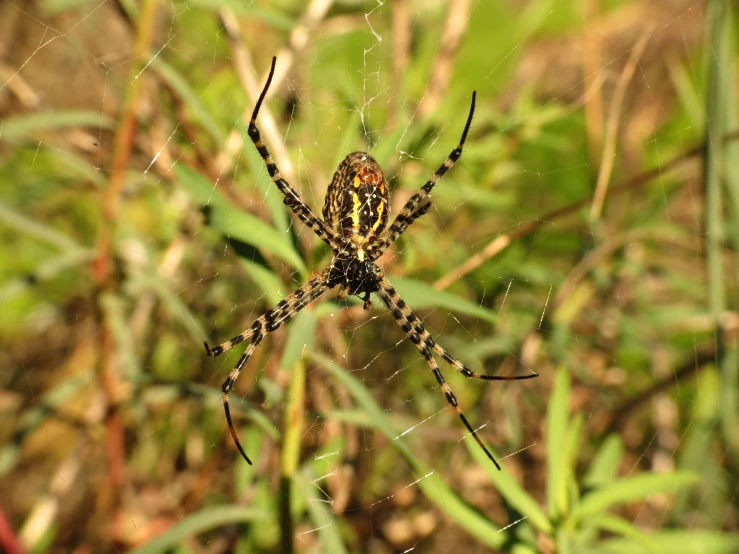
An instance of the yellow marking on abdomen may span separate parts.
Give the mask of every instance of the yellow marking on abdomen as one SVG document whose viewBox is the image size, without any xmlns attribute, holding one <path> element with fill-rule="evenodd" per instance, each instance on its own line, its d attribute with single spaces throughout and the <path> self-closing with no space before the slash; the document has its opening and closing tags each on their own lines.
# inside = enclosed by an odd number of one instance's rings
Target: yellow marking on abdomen
<svg viewBox="0 0 739 554">
<path fill-rule="evenodd" d="M 378 206 L 377 211 L 378 216 L 377 220 L 373 225 L 371 229 L 373 230 L 371 231 L 376 231 L 380 224 L 382 220 L 382 215 L 384 211 L 384 202 L 380 202 Z"/>
<path fill-rule="evenodd" d="M 354 229 L 358 229 L 360 226 L 360 220 L 359 213 L 361 206 L 361 204 L 357 193 L 356 192 L 352 194 L 353 201 L 353 205 L 351 215 L 353 227 Z"/>
</svg>

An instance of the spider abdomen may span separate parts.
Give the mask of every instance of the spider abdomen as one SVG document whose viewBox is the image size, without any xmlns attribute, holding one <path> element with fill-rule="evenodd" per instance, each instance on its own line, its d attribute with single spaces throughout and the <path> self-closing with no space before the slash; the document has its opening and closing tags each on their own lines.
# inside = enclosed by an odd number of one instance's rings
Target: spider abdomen
<svg viewBox="0 0 739 554">
<path fill-rule="evenodd" d="M 379 235 L 387 225 L 389 205 L 389 186 L 379 165 L 367 152 L 355 152 L 348 155 L 339 165 L 328 188 L 323 213 L 324 221 L 341 236 L 352 238 L 360 248 L 370 237 Z"/>
</svg>

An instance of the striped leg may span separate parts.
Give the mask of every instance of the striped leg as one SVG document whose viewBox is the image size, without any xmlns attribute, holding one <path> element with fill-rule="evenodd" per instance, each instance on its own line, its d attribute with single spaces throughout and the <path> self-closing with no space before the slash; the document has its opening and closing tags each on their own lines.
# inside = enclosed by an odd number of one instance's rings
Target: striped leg
<svg viewBox="0 0 739 554">
<path fill-rule="evenodd" d="M 455 396 L 444 379 L 432 355 L 432 351 L 437 352 L 458 371 L 466 377 L 487 380 L 514 380 L 535 377 L 536 374 L 519 377 L 508 377 L 490 376 L 474 372 L 449 355 L 442 347 L 438 345 L 426 330 L 421 322 L 403 300 L 386 278 L 382 277 L 379 282 L 378 294 L 398 324 L 406 334 L 408 338 L 416 347 L 428 363 L 447 400 L 478 444 L 498 469 L 501 469 L 499 465 L 473 429 L 458 404 Z"/>
<path fill-rule="evenodd" d="M 259 97 L 251 118 L 248 129 L 248 134 L 266 164 L 268 172 L 273 181 L 284 196 L 284 202 L 298 217 L 304 223 L 322 240 L 334 250 L 337 246 L 337 241 L 333 231 L 325 226 L 324 222 L 316 216 L 312 210 L 305 204 L 297 192 L 282 178 L 278 169 L 261 138 L 260 133 L 256 125 L 256 119 L 269 87 L 275 71 L 276 57 L 273 57 L 271 68 L 267 81 Z"/>
<path fill-rule="evenodd" d="M 329 289 L 329 271 L 327 270 L 310 280 L 255 321 L 249 329 L 222 344 L 211 349 L 205 341 L 205 347 L 208 356 L 215 357 L 230 349 L 245 340 L 251 338 L 251 342 L 244 353 L 229 374 L 222 387 L 224 408 L 229 430 L 240 453 L 248 463 L 252 463 L 246 454 L 239 440 L 232 422 L 228 400 L 228 395 L 240 373 L 265 335 L 275 330 L 292 319 L 298 312 Z"/>
<path fill-rule="evenodd" d="M 386 248 L 419 216 L 413 217 L 413 216 L 421 202 L 428 196 L 433 188 L 440 179 L 454 164 L 461 157 L 463 148 L 472 120 L 475 108 L 476 91 L 473 91 L 470 110 L 466 124 L 462 135 L 458 147 L 453 150 L 436 172 L 417 193 L 410 198 L 396 218 L 390 228 L 386 231 L 385 236 L 389 239 L 393 233 L 397 233 L 391 240 L 387 241 Z M 409 220 L 401 230 L 398 229 L 404 224 L 403 219 Z"/>
</svg>

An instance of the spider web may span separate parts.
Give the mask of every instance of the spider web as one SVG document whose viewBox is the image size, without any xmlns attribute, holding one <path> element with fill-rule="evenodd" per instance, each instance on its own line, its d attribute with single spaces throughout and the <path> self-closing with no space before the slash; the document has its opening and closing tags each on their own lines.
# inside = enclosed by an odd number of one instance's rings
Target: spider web
<svg viewBox="0 0 739 554">
<path fill-rule="evenodd" d="M 479 101 L 463 157 L 432 192 L 433 207 L 379 260 L 387 275 L 438 342 L 477 372 L 506 375 L 539 372 L 538 380 L 495 384 L 466 380 L 440 359 L 438 363 L 467 416 L 514 481 L 545 505 L 547 475 L 546 410 L 558 366 L 566 366 L 572 377 L 570 421 L 581 415 L 585 438 L 575 452 L 583 475 L 612 428 L 625 446 L 618 476 L 695 467 L 695 452 L 708 440 L 717 477 L 701 494 L 656 495 L 618 512 L 636 528 L 736 529 L 736 477 L 725 471 L 732 451 L 712 438 L 720 422 L 710 407 L 719 387 L 700 367 L 720 356 L 706 316 L 701 250 L 704 241 L 702 179 L 689 155 L 708 123 L 702 109 L 703 2 L 673 0 L 613 3 L 590 15 L 561 0 L 439 3 L 341 2 L 218 4 L 209 0 L 162 3 L 55 1 L 28 3 L 3 0 L 0 52 L 0 153 L 4 162 L 1 212 L 7 256 L 0 292 L 4 365 L 13 369 L 1 382 L 3 412 L 0 505 L 27 548 L 50 540 L 63 548 L 82 540 L 111 540 L 102 550 L 125 550 L 208 505 L 230 502 L 276 510 L 286 454 L 280 448 L 297 363 L 305 372 L 295 493 L 306 507 L 293 532 L 298 549 L 319 552 L 348 524 L 368 551 L 490 551 L 427 497 L 439 480 L 504 533 L 514 534 L 529 522 L 501 498 L 425 362 L 378 300 L 370 313 L 355 298 L 340 302 L 332 291 L 289 325 L 267 336 L 243 372 L 230 399 L 254 469 L 235 459 L 219 402 L 220 385 L 242 351 L 203 363 L 199 340 L 226 341 L 329 262 L 330 256 L 308 229 L 287 214 L 246 134 L 240 113 L 249 114 L 271 55 L 279 56 L 275 81 L 258 123 L 279 169 L 317 214 L 336 164 L 352 150 L 366 150 L 379 160 L 392 186 L 391 219 L 458 143 L 473 88 Z M 110 276 L 96 282 L 94 261 L 105 225 L 99 215 L 115 173 L 115 120 L 128 107 L 124 92 L 138 87 L 137 125 L 113 228 Z M 238 540 L 238 530 L 218 529 L 200 535 L 211 550 L 223 551 Z M 683 156 L 680 177 L 666 168 L 643 186 L 628 188 L 629 179 Z M 145 18 L 151 4 L 151 44 L 140 54 L 130 22 Z M 105 361 L 106 341 L 117 349 L 113 384 L 95 372 Z M 98 495 L 95 489 L 115 472 L 116 462 L 125 469 L 120 490 Z M 727 286 L 727 328 L 736 329 L 736 284 Z M 650 389 L 639 418 L 616 410 Z M 250 545 L 268 545 L 278 531 L 265 525 Z M 352 388 L 352 381 L 381 412 L 382 426 Z M 106 530 L 82 532 L 64 524 L 73 520 Z M 122 452 L 100 435 L 121 435 Z M 331 373 L 330 364 L 341 366 L 351 383 Z M 673 377 L 674 387 L 653 387 Z"/>
</svg>

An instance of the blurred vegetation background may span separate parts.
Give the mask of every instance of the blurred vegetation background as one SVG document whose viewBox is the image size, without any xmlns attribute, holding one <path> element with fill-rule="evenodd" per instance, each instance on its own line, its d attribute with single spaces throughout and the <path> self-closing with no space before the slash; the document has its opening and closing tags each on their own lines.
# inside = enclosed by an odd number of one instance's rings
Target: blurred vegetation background
<svg viewBox="0 0 739 554">
<path fill-rule="evenodd" d="M 0 549 L 6 552 L 296 552 L 737 553 L 739 437 L 738 381 L 739 120 L 737 116 L 736 3 L 723 0 L 298 1 L 8 0 L 0 6 Z M 252 467 L 242 461 L 226 431 L 219 388 L 240 353 L 209 360 L 201 343 L 227 340 L 329 262 L 330 251 L 285 209 L 244 129 L 273 55 L 278 57 L 276 77 L 258 124 L 282 172 L 317 212 L 337 163 L 352 150 L 368 150 L 380 162 L 392 184 L 395 213 L 457 144 L 473 89 L 478 91 L 477 110 L 462 159 L 434 190 L 432 207 L 381 260 L 387 274 L 442 344 L 478 371 L 503 374 L 540 373 L 538 379 L 511 383 L 469 381 L 442 366 L 467 415 L 502 461 L 502 472 L 493 469 L 452 413 L 423 361 L 379 303 L 367 314 L 355 298 L 342 303 L 331 293 L 265 340 L 242 373 L 230 400 Z"/>
</svg>

